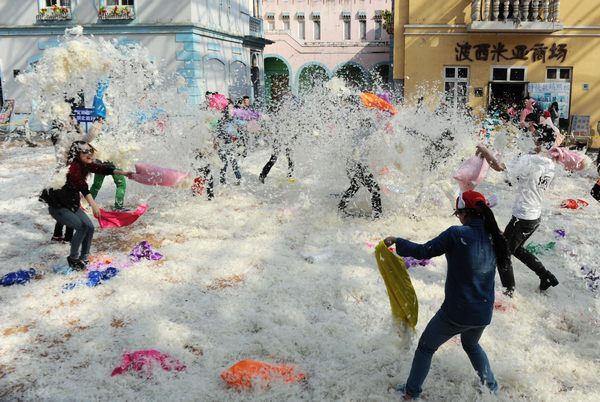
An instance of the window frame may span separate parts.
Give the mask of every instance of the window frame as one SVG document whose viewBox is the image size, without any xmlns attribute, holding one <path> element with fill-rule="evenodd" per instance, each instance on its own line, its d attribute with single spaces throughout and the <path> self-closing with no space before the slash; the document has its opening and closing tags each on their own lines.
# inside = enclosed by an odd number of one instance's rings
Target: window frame
<svg viewBox="0 0 600 402">
<path fill-rule="evenodd" d="M 303 19 L 299 19 L 298 22 L 298 38 L 301 40 L 306 40 L 306 27 L 305 20 Z"/>
<path fill-rule="evenodd" d="M 524 83 L 528 82 L 528 66 L 518 66 L 496 65 L 492 65 L 490 68 L 490 82 L 507 83 Z M 506 69 L 507 71 L 506 80 L 494 80 L 494 69 Z M 524 70 L 524 74 L 523 80 L 510 80 L 512 70 Z"/>
<path fill-rule="evenodd" d="M 375 20 L 375 28 L 374 39 L 377 40 L 382 40 L 383 32 L 383 24 L 382 20 Z"/>
<path fill-rule="evenodd" d="M 359 36 L 360 40 L 365 41 L 367 40 L 367 22 L 368 21 L 360 19 L 362 20 L 359 20 Z"/>
<path fill-rule="evenodd" d="M 451 107 L 456 108 L 460 105 L 462 107 L 468 106 L 470 98 L 470 67 L 463 65 L 444 65 L 442 71 L 442 78 L 444 95 L 444 99 Z M 447 83 L 453 83 L 452 98 L 449 99 L 446 87 Z M 466 84 L 464 95 L 459 94 L 459 88 L 462 83 Z M 467 74 L 466 77 L 459 77 L 459 69 L 466 69 Z M 446 71 L 452 69 L 454 73 L 454 77 L 446 77 Z M 464 97 L 464 102 L 460 99 Z"/>
<path fill-rule="evenodd" d="M 343 40 L 346 41 L 351 41 L 352 39 L 352 35 L 351 28 L 352 30 L 351 20 L 347 19 L 346 19 L 344 20 L 343 21 Z"/>
<path fill-rule="evenodd" d="M 102 2 L 105 7 L 114 7 L 115 5 L 121 7 L 126 6 L 132 8 L 135 6 L 135 0 L 103 0 Z M 118 3 L 119 4 L 108 4 L 110 1 L 114 1 Z M 124 1 L 129 2 L 133 3 L 131 4 L 123 4 Z"/>
<path fill-rule="evenodd" d="M 555 66 L 546 67 L 545 81 L 548 82 L 572 82 L 573 71 L 573 67 L 565 67 L 559 66 L 553 67 Z M 569 78 L 560 78 L 560 74 L 562 70 L 570 71 L 569 72 Z M 555 70 L 557 74 L 555 78 L 550 78 L 549 79 L 548 74 L 550 70 Z"/>
<path fill-rule="evenodd" d="M 322 40 L 321 39 L 321 21 L 316 19 L 314 20 L 313 21 L 313 40 L 318 41 Z"/>
</svg>

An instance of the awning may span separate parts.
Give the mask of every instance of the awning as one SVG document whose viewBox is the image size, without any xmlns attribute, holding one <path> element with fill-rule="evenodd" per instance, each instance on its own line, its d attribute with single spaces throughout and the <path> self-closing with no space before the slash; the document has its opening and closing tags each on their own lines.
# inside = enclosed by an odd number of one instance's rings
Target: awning
<svg viewBox="0 0 600 402">
<path fill-rule="evenodd" d="M 282 12 L 281 15 L 281 19 L 284 20 L 289 20 L 290 18 L 290 13 L 288 12 Z"/>
<path fill-rule="evenodd" d="M 273 12 L 268 12 L 267 14 L 266 12 L 265 19 L 268 20 L 274 20 L 275 18 L 275 13 Z"/>
<path fill-rule="evenodd" d="M 351 12 L 349 11 L 343 11 L 341 14 L 342 19 L 347 20 L 351 19 Z"/>
<path fill-rule="evenodd" d="M 380 21 L 382 20 L 383 10 L 375 10 L 374 16 L 374 20 L 378 20 Z"/>
<path fill-rule="evenodd" d="M 296 18 L 299 20 L 304 20 L 305 18 L 305 13 L 303 12 L 297 12 L 296 14 Z"/>
<path fill-rule="evenodd" d="M 367 18 L 367 12 L 363 10 L 359 10 L 361 11 L 358 11 L 357 16 L 358 20 L 366 20 Z"/>
<path fill-rule="evenodd" d="M 318 11 L 313 11 L 311 14 L 311 18 L 314 20 L 320 20 L 320 12 Z"/>
</svg>

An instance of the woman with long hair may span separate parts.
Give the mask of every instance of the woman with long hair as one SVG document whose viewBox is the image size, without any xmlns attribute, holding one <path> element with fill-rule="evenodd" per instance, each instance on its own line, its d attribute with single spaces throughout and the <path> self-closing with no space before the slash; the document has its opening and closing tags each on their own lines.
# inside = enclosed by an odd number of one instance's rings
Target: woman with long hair
<svg viewBox="0 0 600 402">
<path fill-rule="evenodd" d="M 67 259 L 69 266 L 77 270 L 83 270 L 87 263 L 94 231 L 94 226 L 90 219 L 80 207 L 80 193 L 87 200 L 96 218 L 100 217 L 100 210 L 89 190 L 86 180 L 89 173 L 97 173 L 107 175 L 117 174 L 129 177 L 131 173 L 118 170 L 111 166 L 96 163 L 93 158 L 95 150 L 87 141 L 76 141 L 71 144 L 68 153 L 67 160 L 68 172 L 66 176 L 66 182 L 62 188 L 56 190 L 52 189 L 45 191 L 45 196 L 41 197 L 49 204 L 49 213 L 57 222 L 75 230 L 71 243 L 70 253 Z"/>
<path fill-rule="evenodd" d="M 474 191 L 463 192 L 457 199 L 455 214 L 463 225 L 450 227 L 437 237 L 422 245 L 401 238 L 387 237 L 384 241 L 387 246 L 396 245 L 396 251 L 398 255 L 425 259 L 445 254 L 448 266 L 445 288 L 445 299 L 440 309 L 429 322 L 420 338 L 407 382 L 396 387 L 397 391 L 401 393 L 405 399 L 417 399 L 422 391 L 422 386 L 428 374 L 433 355 L 439 347 L 455 335 L 461 334 L 461 343 L 480 379 L 493 393 L 498 387 L 485 352 L 478 343 L 486 327 L 491 321 L 494 303 L 494 281 L 496 270 L 496 260 L 506 258 L 508 254 L 507 244 L 498 227 L 495 217 L 483 195 Z"/>
</svg>

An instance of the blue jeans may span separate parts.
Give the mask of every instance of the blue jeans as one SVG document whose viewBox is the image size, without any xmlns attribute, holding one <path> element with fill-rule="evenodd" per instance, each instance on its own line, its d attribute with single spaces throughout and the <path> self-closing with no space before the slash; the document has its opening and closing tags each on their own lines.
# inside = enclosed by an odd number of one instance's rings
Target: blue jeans
<svg viewBox="0 0 600 402">
<path fill-rule="evenodd" d="M 79 259 L 86 260 L 89 256 L 90 250 L 94 232 L 94 225 L 85 213 L 79 208 L 76 213 L 66 208 L 57 208 L 49 207 L 49 213 L 57 222 L 75 230 L 74 234 L 71 241 L 70 257 L 74 259 Z"/>
<path fill-rule="evenodd" d="M 411 370 L 406 385 L 406 392 L 415 399 L 422 393 L 422 386 L 428 374 L 430 368 L 433 355 L 439 347 L 455 335 L 460 334 L 462 346 L 467 354 L 481 381 L 492 391 L 496 391 L 498 387 L 485 352 L 478 343 L 481 336 L 486 326 L 468 326 L 455 323 L 449 320 L 444 312 L 439 310 L 428 324 L 420 339 L 412 364 Z"/>
</svg>

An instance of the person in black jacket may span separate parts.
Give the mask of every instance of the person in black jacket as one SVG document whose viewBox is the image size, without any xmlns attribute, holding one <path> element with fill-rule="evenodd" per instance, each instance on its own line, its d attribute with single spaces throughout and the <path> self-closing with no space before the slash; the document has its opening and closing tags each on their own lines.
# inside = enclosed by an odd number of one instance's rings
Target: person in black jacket
<svg viewBox="0 0 600 402">
<path fill-rule="evenodd" d="M 88 202 L 96 218 L 100 218 L 100 210 L 89 190 L 86 179 L 90 172 L 107 175 L 118 174 L 130 177 L 131 172 L 123 172 L 111 166 L 98 164 L 93 159 L 95 149 L 88 143 L 84 141 L 74 141 L 71 146 L 68 153 L 67 164 L 69 168 L 64 186 L 59 189 L 46 189 L 42 194 L 41 198 L 48 203 L 48 209 L 50 214 L 57 222 L 75 230 L 71 243 L 70 255 L 66 258 L 69 266 L 77 270 L 84 270 L 89 256 L 94 231 L 94 227 L 90 219 L 80 208 L 80 192 Z"/>
</svg>

